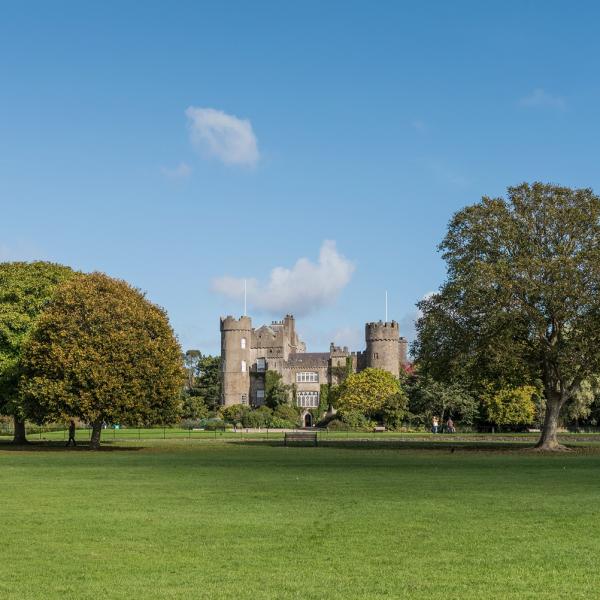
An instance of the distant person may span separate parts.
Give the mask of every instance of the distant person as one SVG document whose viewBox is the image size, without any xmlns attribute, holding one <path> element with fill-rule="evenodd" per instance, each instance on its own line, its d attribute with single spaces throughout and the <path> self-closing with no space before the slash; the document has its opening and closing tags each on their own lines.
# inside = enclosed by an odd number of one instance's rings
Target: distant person
<svg viewBox="0 0 600 600">
<path fill-rule="evenodd" d="M 438 418 L 433 416 L 431 432 L 435 434 L 438 433 L 439 423 Z"/>
<path fill-rule="evenodd" d="M 447 428 L 447 432 L 450 433 L 455 433 L 455 427 L 452 419 L 450 418 L 449 417 L 446 424 Z"/>
<path fill-rule="evenodd" d="M 71 420 L 69 424 L 69 436 L 66 445 L 68 447 L 70 446 L 72 441 L 73 446 L 76 446 L 75 435 L 76 428 L 74 420 Z"/>
</svg>

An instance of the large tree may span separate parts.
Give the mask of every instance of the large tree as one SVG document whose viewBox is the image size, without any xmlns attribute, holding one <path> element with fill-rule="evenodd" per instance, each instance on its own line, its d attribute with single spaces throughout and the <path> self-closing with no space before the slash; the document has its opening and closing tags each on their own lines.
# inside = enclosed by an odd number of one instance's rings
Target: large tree
<svg viewBox="0 0 600 600">
<path fill-rule="evenodd" d="M 371 418 L 380 418 L 383 413 L 394 411 L 397 415 L 406 410 L 408 400 L 400 385 L 400 381 L 390 373 L 384 370 L 375 368 L 367 368 L 360 372 L 351 374 L 338 386 L 332 390 L 333 401 L 335 408 L 341 411 L 357 411 Z"/>
<path fill-rule="evenodd" d="M 560 412 L 586 379 L 600 372 L 600 199 L 589 189 L 573 189 L 540 183 L 509 188 L 507 198 L 484 198 L 479 202 L 456 213 L 450 222 L 448 232 L 440 247 L 448 268 L 448 279 L 439 292 L 419 303 L 423 315 L 417 324 L 418 336 L 414 349 L 422 369 L 438 377 L 480 379 L 503 386 L 532 384 L 539 378 L 543 382 L 545 414 L 539 448 L 549 451 L 562 448 L 556 439 Z"/>
<path fill-rule="evenodd" d="M 14 443 L 26 443 L 25 421 L 18 391 L 21 372 L 21 356 L 24 343 L 35 322 L 50 300 L 57 285 L 74 274 L 68 267 L 52 263 L 39 261 L 30 263 L 22 262 L 10 262 L 0 263 L 0 413 L 14 417 Z"/>
<path fill-rule="evenodd" d="M 92 425 L 91 448 L 99 448 L 102 422 L 148 425 L 173 422 L 178 415 L 181 388 L 186 377 L 181 362 L 181 351 L 164 310 L 149 302 L 142 293 L 123 282 L 99 273 L 74 276 L 57 288 L 53 298 L 37 321 L 25 345 L 22 361 L 25 376 L 22 389 L 27 414 L 39 422 L 78 417 Z"/>
</svg>

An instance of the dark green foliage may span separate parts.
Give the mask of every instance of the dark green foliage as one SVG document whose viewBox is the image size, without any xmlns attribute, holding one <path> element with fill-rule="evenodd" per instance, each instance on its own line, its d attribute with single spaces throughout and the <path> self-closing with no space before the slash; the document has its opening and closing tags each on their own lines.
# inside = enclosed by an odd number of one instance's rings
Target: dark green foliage
<svg viewBox="0 0 600 600">
<path fill-rule="evenodd" d="M 0 413 L 23 418 L 23 412 L 18 391 L 22 368 L 20 362 L 24 343 L 37 319 L 49 302 L 56 288 L 60 283 L 73 275 L 73 271 L 68 267 L 48 262 L 14 263 L 0 263 Z"/>
<path fill-rule="evenodd" d="M 292 391 L 292 386 L 284 384 L 282 376 L 278 372 L 271 370 L 267 370 L 265 374 L 265 404 L 271 408 L 274 409 L 282 405 L 289 404 Z"/>
<path fill-rule="evenodd" d="M 407 388 L 409 396 L 409 410 L 411 414 L 411 420 L 427 427 L 431 424 L 433 417 L 437 416 L 443 424 L 450 416 L 457 423 L 472 425 L 478 415 L 479 405 L 477 401 L 470 392 L 458 383 L 443 383 L 427 377 L 414 377 L 409 382 Z"/>
</svg>

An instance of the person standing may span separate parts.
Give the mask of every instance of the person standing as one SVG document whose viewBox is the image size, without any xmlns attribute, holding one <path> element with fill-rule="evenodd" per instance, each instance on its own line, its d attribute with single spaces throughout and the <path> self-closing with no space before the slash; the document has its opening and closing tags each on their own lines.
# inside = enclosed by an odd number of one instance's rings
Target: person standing
<svg viewBox="0 0 600 600">
<path fill-rule="evenodd" d="M 69 436 L 66 445 L 68 447 L 70 446 L 72 441 L 73 446 L 77 446 L 75 439 L 75 432 L 76 428 L 74 420 L 70 420 L 69 427 Z"/>
<path fill-rule="evenodd" d="M 438 433 L 439 422 L 437 416 L 434 416 L 432 422 L 432 428 L 431 430 L 434 434 Z"/>
<path fill-rule="evenodd" d="M 447 421 L 447 432 L 450 433 L 455 433 L 455 427 L 452 419 L 449 417 Z"/>
</svg>

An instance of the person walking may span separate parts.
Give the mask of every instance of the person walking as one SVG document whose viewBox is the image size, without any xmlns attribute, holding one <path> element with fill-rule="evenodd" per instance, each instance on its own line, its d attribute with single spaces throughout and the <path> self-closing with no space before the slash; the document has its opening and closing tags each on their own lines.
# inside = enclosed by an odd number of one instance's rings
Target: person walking
<svg viewBox="0 0 600 600">
<path fill-rule="evenodd" d="M 72 441 L 73 446 L 77 446 L 75 439 L 75 432 L 76 428 L 74 420 L 70 420 L 69 427 L 69 436 L 66 445 L 68 447 L 70 446 Z"/>
<path fill-rule="evenodd" d="M 432 422 L 432 426 L 431 430 L 434 434 L 438 433 L 439 421 L 437 416 L 434 416 Z"/>
</svg>

